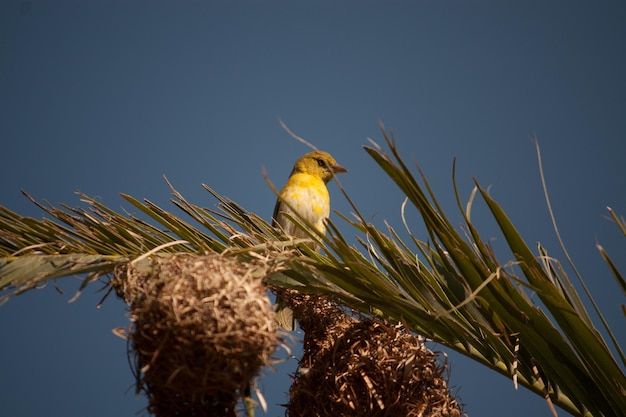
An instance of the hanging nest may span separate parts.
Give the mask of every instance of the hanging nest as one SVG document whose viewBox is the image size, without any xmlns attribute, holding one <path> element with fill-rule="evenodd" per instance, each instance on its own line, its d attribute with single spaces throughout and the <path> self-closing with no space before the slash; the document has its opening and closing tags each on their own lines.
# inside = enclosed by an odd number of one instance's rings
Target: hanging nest
<svg viewBox="0 0 626 417">
<path fill-rule="evenodd" d="M 287 409 L 287 416 L 311 417 L 346 416 L 459 417 L 463 414 L 459 404 L 449 390 L 445 363 L 440 363 L 436 355 L 425 347 L 424 340 L 407 332 L 400 326 L 392 326 L 381 321 L 368 318 L 357 320 L 323 296 L 305 295 L 291 291 L 283 296 L 288 296 L 288 304 L 293 310 L 305 335 L 303 356 L 290 391 L 290 399 Z"/>
<path fill-rule="evenodd" d="M 198 256 L 185 254 L 167 256 L 154 256 L 117 271 L 112 284 L 130 306 L 132 325 L 129 336 L 136 369 L 138 390 L 143 389 L 149 398 L 148 412 L 156 416 L 237 416 L 235 409 L 238 399 L 250 392 L 250 384 L 263 366 L 267 365 L 277 343 L 277 331 L 274 312 L 262 281 L 271 268 L 261 262 L 243 262 L 236 258 L 217 255 Z"/>
</svg>

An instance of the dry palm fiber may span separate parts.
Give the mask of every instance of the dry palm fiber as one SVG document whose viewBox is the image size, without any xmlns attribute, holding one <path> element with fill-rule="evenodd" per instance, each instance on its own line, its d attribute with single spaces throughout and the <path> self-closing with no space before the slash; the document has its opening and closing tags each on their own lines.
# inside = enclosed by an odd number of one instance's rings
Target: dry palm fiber
<svg viewBox="0 0 626 417">
<path fill-rule="evenodd" d="M 277 342 L 275 317 L 262 280 L 271 268 L 261 262 L 243 262 L 235 258 L 218 255 L 201 256 L 180 254 L 161 257 L 155 256 L 117 272 L 112 284 L 130 306 L 132 325 L 130 336 L 138 377 L 138 389 L 144 389 L 149 399 L 148 411 L 157 416 L 236 416 L 235 407 L 238 400 L 262 367 L 267 364 Z"/>
<path fill-rule="evenodd" d="M 445 365 L 440 363 L 436 355 L 425 347 L 423 340 L 405 331 L 401 327 L 366 318 L 359 321 L 351 317 L 324 297 L 291 294 L 290 304 L 305 334 L 303 355 L 298 371 L 290 390 L 290 400 L 287 410 L 289 416 L 314 417 L 339 416 L 398 416 L 459 417 L 463 411 L 449 390 Z"/>
</svg>

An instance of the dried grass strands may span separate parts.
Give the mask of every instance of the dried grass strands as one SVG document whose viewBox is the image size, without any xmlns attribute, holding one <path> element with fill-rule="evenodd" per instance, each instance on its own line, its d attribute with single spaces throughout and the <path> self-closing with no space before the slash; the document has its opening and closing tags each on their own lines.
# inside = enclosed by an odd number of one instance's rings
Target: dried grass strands
<svg viewBox="0 0 626 417">
<path fill-rule="evenodd" d="M 305 334 L 303 355 L 298 372 L 291 387 L 287 415 L 305 417 L 348 416 L 401 416 L 460 417 L 463 412 L 448 387 L 445 363 L 441 363 L 435 354 L 425 347 L 423 339 L 416 337 L 399 326 L 393 326 L 375 319 L 365 318 L 355 319 L 324 296 L 299 294 L 292 290 L 289 295 L 289 304 Z"/>
<path fill-rule="evenodd" d="M 130 336 L 138 379 L 138 389 L 144 389 L 149 399 L 148 411 L 156 416 L 236 416 L 235 406 L 261 368 L 268 363 L 277 343 L 275 317 L 262 280 L 271 268 L 262 262 L 243 262 L 237 258 L 218 255 L 199 256 L 187 254 L 178 254 L 171 256 L 154 256 L 135 265 L 129 264 L 125 270 L 119 269 L 112 283 L 124 297 L 130 308 L 132 325 Z"/>
</svg>

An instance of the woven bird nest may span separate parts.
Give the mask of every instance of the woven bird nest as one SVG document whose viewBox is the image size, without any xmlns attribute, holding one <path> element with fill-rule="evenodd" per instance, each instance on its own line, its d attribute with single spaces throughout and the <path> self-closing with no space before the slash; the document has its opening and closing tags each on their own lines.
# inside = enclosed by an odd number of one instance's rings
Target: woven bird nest
<svg viewBox="0 0 626 417">
<path fill-rule="evenodd" d="M 117 272 L 112 284 L 124 298 L 130 307 L 132 325 L 129 336 L 137 372 L 138 388 L 145 391 L 149 399 L 148 412 L 157 416 L 235 416 L 237 403 L 244 393 L 249 392 L 250 384 L 261 368 L 268 363 L 277 343 L 275 315 L 262 282 L 269 269 L 267 265 L 260 263 L 246 263 L 234 258 L 217 255 L 199 256 L 181 254 L 161 257 L 153 256 Z"/>
<path fill-rule="evenodd" d="M 290 401 L 287 407 L 287 416 L 310 417 L 345 416 L 366 417 L 382 416 L 391 417 L 460 417 L 463 411 L 449 389 L 445 362 L 441 362 L 436 354 L 425 347 L 424 340 L 406 331 L 400 326 L 393 326 L 378 320 L 367 318 L 355 319 L 324 296 L 298 294 L 291 290 L 279 290 L 287 300 L 305 333 L 303 355 L 290 390 Z"/>
</svg>

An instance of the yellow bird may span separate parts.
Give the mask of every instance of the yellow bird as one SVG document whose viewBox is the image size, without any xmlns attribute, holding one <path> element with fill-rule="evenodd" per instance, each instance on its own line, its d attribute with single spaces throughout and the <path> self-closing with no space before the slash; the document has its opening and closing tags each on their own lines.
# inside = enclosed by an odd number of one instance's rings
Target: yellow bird
<svg viewBox="0 0 626 417">
<path fill-rule="evenodd" d="M 280 190 L 273 214 L 273 225 L 281 227 L 285 234 L 298 238 L 307 238 L 307 234 L 288 219 L 287 215 L 297 219 L 299 216 L 311 224 L 322 233 L 326 232 L 325 219 L 329 217 L 330 211 L 330 197 L 326 184 L 338 173 L 347 172 L 346 168 L 338 164 L 329 153 L 321 151 L 314 151 L 304 155 L 297 160 L 285 186 Z M 281 300 L 277 296 L 277 319 L 280 326 L 289 331 L 295 330 L 295 323 L 292 310 L 282 304 Z"/>
</svg>

